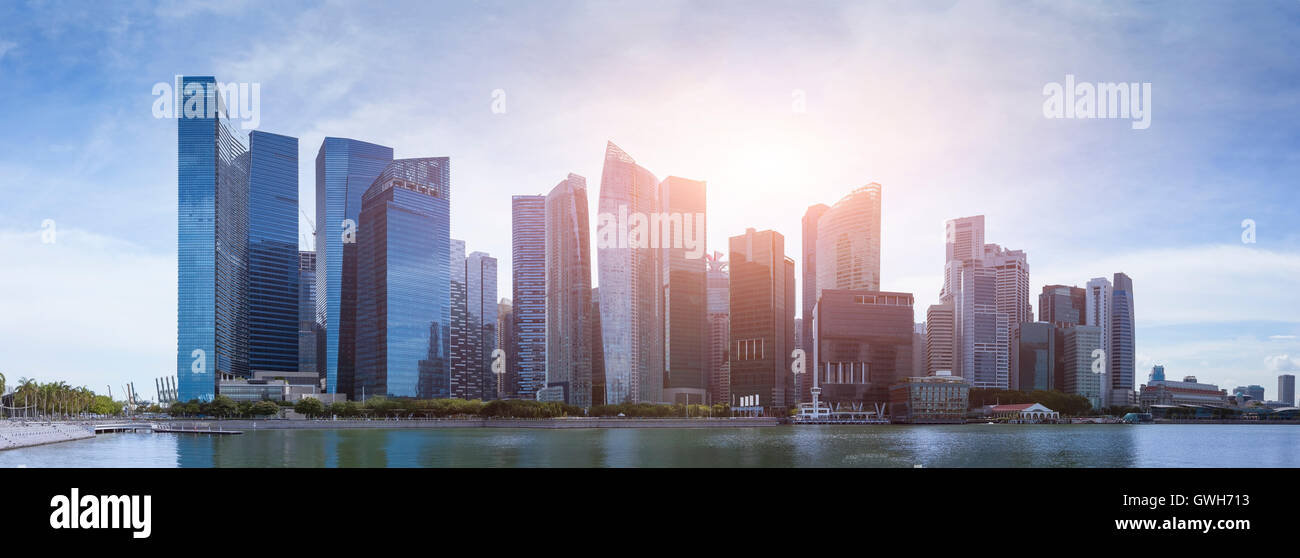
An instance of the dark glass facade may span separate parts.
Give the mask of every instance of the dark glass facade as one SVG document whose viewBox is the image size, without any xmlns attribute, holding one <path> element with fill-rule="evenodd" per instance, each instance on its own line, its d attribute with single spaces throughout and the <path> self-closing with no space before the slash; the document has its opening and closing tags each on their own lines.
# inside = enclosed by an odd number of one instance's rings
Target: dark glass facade
<svg viewBox="0 0 1300 558">
<path fill-rule="evenodd" d="M 1051 324 L 1043 322 L 1030 322 L 1019 325 L 1016 349 L 1018 354 L 1017 363 L 1018 384 L 1020 391 L 1049 390 L 1057 389 L 1061 384 L 1057 383 L 1055 372 L 1059 347 L 1056 340 L 1056 329 Z"/>
<path fill-rule="evenodd" d="M 450 179 L 448 158 L 396 159 L 374 182 L 363 198 L 358 231 L 358 270 L 356 395 L 363 398 L 381 395 L 392 397 L 444 398 L 450 396 L 450 281 L 448 264 L 450 248 Z"/>
<path fill-rule="evenodd" d="M 321 341 L 320 337 L 322 333 L 315 320 L 316 295 L 315 282 L 316 256 L 314 251 L 300 251 L 298 265 L 299 284 L 298 297 L 298 370 L 302 372 L 317 372 L 323 378 L 322 372 L 319 368 Z"/>
<path fill-rule="evenodd" d="M 316 159 L 317 293 L 317 321 L 324 330 L 326 389 L 327 393 L 343 393 L 354 397 L 353 376 L 355 370 L 356 260 L 356 235 L 348 235 L 350 224 L 354 233 L 358 223 L 363 194 L 393 159 L 392 148 L 345 138 L 324 138 Z"/>
<path fill-rule="evenodd" d="M 1111 321 L 1110 336 L 1110 381 L 1111 405 L 1129 405 L 1135 403 L 1135 333 L 1133 297 L 1133 284 L 1131 278 L 1122 272 L 1113 275 L 1113 287 L 1111 299 L 1112 308 L 1110 314 Z"/>
<path fill-rule="evenodd" d="M 802 249 L 801 318 L 801 343 L 807 353 L 811 353 L 812 341 L 812 315 L 817 299 L 817 226 L 819 219 L 831 208 L 824 204 L 816 204 L 807 209 L 802 219 L 801 235 Z M 811 381 L 801 385 L 800 393 L 801 401 L 810 401 Z"/>
<path fill-rule="evenodd" d="M 520 399 L 535 399 L 537 391 L 545 387 L 546 352 L 545 215 L 546 195 L 518 195 L 512 197 L 512 303 L 514 334 L 514 346 L 506 350 L 513 355 L 516 384 L 514 391 Z"/>
<path fill-rule="evenodd" d="M 249 371 L 248 291 L 248 182 L 249 158 L 247 138 L 224 115 L 214 77 L 181 77 L 182 106 L 178 120 L 178 230 L 177 395 L 180 400 L 211 400 L 216 394 L 217 379 L 223 374 L 247 376 Z"/>
<path fill-rule="evenodd" d="M 248 224 L 249 367 L 253 370 L 280 371 L 299 371 L 298 306 L 299 293 L 298 246 L 298 139 L 254 130 L 249 137 L 250 150 Z"/>
<path fill-rule="evenodd" d="M 912 360 L 913 342 L 913 296 L 909 293 L 861 290 L 821 289 L 820 301 L 814 310 L 814 336 L 813 353 L 809 359 L 808 372 L 818 374 L 817 384 L 822 390 L 821 400 L 833 406 L 870 405 L 889 402 L 889 388 L 913 375 Z"/>
<path fill-rule="evenodd" d="M 770 414 L 784 416 L 783 410 L 795 404 L 793 393 L 794 384 L 789 364 L 794 329 L 792 304 L 794 300 L 793 265 L 784 254 L 784 237 L 775 231 L 747 229 L 746 234 L 729 238 L 729 310 L 729 357 L 731 402 L 738 401 L 740 397 L 758 396 L 760 405 Z"/>
<path fill-rule="evenodd" d="M 665 237 L 661 241 L 663 259 L 664 361 L 663 388 L 666 403 L 703 404 L 706 400 L 707 384 L 706 369 L 707 319 L 707 263 L 704 257 L 708 246 L 697 246 L 693 252 L 685 248 L 686 243 Z M 706 183 L 672 176 L 665 179 L 660 186 L 660 199 L 663 213 L 680 218 L 683 225 L 681 231 L 668 226 L 671 236 L 681 235 L 690 238 L 685 227 L 706 226 L 706 221 L 696 216 L 706 214 Z M 703 243 L 706 234 L 702 231 L 691 231 Z"/>
</svg>

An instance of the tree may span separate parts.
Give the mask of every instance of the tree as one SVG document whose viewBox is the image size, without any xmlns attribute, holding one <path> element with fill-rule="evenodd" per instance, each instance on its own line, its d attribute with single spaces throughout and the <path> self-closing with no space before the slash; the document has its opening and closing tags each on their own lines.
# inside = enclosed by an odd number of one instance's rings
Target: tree
<svg viewBox="0 0 1300 558">
<path fill-rule="evenodd" d="M 271 401 L 261 401 L 251 405 L 250 414 L 257 416 L 261 416 L 278 415 L 280 409 L 279 405 Z"/>
<path fill-rule="evenodd" d="M 210 413 L 219 417 L 226 417 L 235 414 L 238 410 L 238 405 L 234 400 L 227 396 L 223 395 L 217 395 L 209 405 L 209 409 Z"/>
<path fill-rule="evenodd" d="M 304 397 L 294 404 L 294 411 L 305 416 L 314 417 L 321 415 L 325 410 L 325 406 L 319 399 Z"/>
</svg>

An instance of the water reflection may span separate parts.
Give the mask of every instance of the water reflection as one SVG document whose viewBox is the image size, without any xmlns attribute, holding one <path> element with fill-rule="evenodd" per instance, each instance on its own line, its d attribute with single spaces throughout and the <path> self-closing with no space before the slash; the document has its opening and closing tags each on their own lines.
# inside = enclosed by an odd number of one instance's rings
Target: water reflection
<svg viewBox="0 0 1300 558">
<path fill-rule="evenodd" d="M 1294 467 L 1300 464 L 1300 427 L 1285 425 L 953 425 L 945 426 L 830 426 L 694 429 L 494 429 L 479 428 L 415 429 L 263 430 L 236 436 L 211 436 L 131 433 L 100 435 L 94 439 L 0 452 L 0 467 L 698 467 L 1030 467 Z"/>
</svg>

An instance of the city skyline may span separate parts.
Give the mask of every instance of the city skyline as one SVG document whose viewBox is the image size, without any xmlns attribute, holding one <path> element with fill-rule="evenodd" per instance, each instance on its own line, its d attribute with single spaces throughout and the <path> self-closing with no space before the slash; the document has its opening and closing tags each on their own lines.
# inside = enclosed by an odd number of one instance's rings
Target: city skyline
<svg viewBox="0 0 1300 558">
<path fill-rule="evenodd" d="M 988 9 L 964 4 L 947 10 L 845 6 L 826 14 L 781 11 L 800 23 L 840 18 L 861 25 L 835 24 L 817 48 L 846 47 L 838 61 L 820 62 L 802 52 L 755 46 L 800 70 L 793 77 L 771 79 L 719 65 L 715 56 L 673 67 L 664 53 L 640 53 L 641 69 L 674 78 L 635 94 L 613 85 L 578 94 L 580 88 L 625 74 L 609 58 L 568 85 L 525 80 L 527 67 L 498 60 L 503 71 L 465 72 L 468 85 L 437 94 L 445 104 L 435 111 L 418 108 L 410 98 L 362 85 L 367 72 L 357 70 L 338 82 L 322 68 L 289 68 L 277 52 L 295 53 L 314 44 L 302 34 L 274 38 L 237 13 L 99 8 L 124 25 L 177 28 L 139 45 L 105 36 L 104 92 L 85 106 L 105 115 L 84 133 L 52 111 L 63 92 L 47 100 L 34 92 L 49 74 L 35 66 L 42 53 L 69 57 L 85 44 L 56 45 L 59 34 L 75 34 L 77 21 L 41 28 L 39 17 L 0 32 L 0 73 L 16 85 L 4 92 L 6 122 L 30 122 L 15 106 L 48 120 L 39 133 L 53 149 L 4 138 L 7 194 L 30 188 L 0 210 L 0 255 L 20 263 L 4 281 L 6 316 L 0 319 L 0 370 L 91 386 L 145 381 L 172 368 L 175 309 L 175 122 L 148 117 L 149 87 L 184 72 L 261 83 L 261 129 L 299 138 L 299 206 L 313 215 L 312 152 L 328 134 L 391 146 L 399 157 L 446 153 L 457 160 L 458 203 L 452 217 L 452 235 L 498 257 L 506 269 L 511 238 L 497 227 L 511 195 L 542 192 L 565 172 L 598 177 L 600 145 L 613 140 L 661 175 L 687 176 L 709 183 L 709 246 L 720 246 L 749 227 L 775 230 L 786 237 L 786 252 L 801 260 L 799 219 L 810 204 L 830 202 L 871 181 L 883 184 L 888 202 L 882 216 L 881 290 L 914 293 L 918 310 L 936 302 L 942 272 L 937 227 L 948 218 L 988 215 L 990 238 L 1028 252 L 1033 268 L 1030 296 L 1051 284 L 1083 286 L 1087 279 L 1124 271 L 1136 281 L 1136 384 L 1153 364 L 1165 364 L 1174 378 L 1192 374 L 1221 385 L 1275 385 L 1276 375 L 1300 368 L 1300 324 L 1285 311 L 1300 306 L 1289 286 L 1300 267 L 1297 211 L 1285 187 L 1297 164 L 1283 156 L 1295 146 L 1280 138 L 1247 144 L 1247 132 L 1266 124 L 1230 110 L 1232 105 L 1277 107 L 1282 115 L 1295 101 L 1296 74 L 1272 68 L 1268 46 L 1233 43 L 1248 26 L 1231 26 L 1217 44 L 1187 48 L 1249 48 L 1261 62 L 1255 68 L 1195 67 L 1167 58 L 1117 56 L 1137 39 L 1116 33 L 1101 62 L 1080 67 L 1066 51 L 1078 38 L 1051 47 L 1016 32 L 971 54 L 940 56 L 937 71 L 903 71 L 902 61 L 865 62 L 862 49 L 885 46 L 866 16 L 882 10 L 936 30 L 966 17 L 1003 26 Z M 1154 81 L 1156 102 L 1152 128 L 1138 131 L 1109 122 L 1054 121 L 1041 118 L 1042 86 L 1072 73 L 1100 79 Z M 129 72 L 110 58 L 147 52 L 200 25 L 250 39 L 236 55 L 168 54 Z M 1096 31 L 1099 21 L 1146 21 L 1137 10 L 1107 15 L 1077 5 L 1045 9 L 1034 22 L 1045 29 Z M 1003 74 L 1010 85 L 994 86 L 959 68 L 963 61 L 988 63 L 1003 51 L 1032 47 L 1049 51 Z M 875 108 L 860 109 L 867 85 L 834 80 L 836 68 L 857 64 L 891 76 L 894 92 L 868 98 Z M 448 19 L 461 22 L 498 17 L 509 27 L 539 8 L 500 10 L 488 5 L 453 10 Z M 49 341 L 102 328 L 102 316 L 125 316 L 125 327 L 86 339 L 83 351 L 53 351 Z M 951 155 L 1000 130 L 1008 147 L 1037 145 L 1032 157 L 1015 158 L 982 148 Z M 1211 122 L 1191 91 L 1197 83 L 1222 82 L 1226 96 Z M 950 89 L 970 79 L 971 98 L 936 96 L 908 85 L 909 79 Z M 739 31 L 718 18 L 719 9 L 697 4 L 690 9 L 730 38 Z M 664 34 L 689 6 L 675 6 L 642 24 Z M 548 141 L 563 113 L 587 122 L 562 141 Z M 533 33 L 501 47 L 506 58 L 548 36 Z M 306 29 L 330 19 L 325 9 L 305 11 L 294 24 Z M 827 126 L 847 120 L 871 124 L 870 130 L 847 136 Z M 614 17 L 598 8 L 569 16 L 586 26 Z M 638 60 L 629 44 L 602 33 L 616 48 L 616 60 Z M 960 114 L 996 97 L 992 119 Z M 459 34 L 438 47 L 467 52 L 475 42 Z M 1256 244 L 1240 242 L 1245 218 L 1259 224 Z M 52 219 L 58 235 L 53 245 L 41 244 L 42 221 Z M 1248 292 L 1232 301 L 1205 301 L 1202 292 Z M 1214 16 L 1215 6 L 1196 6 L 1186 25 Z M 506 91 L 506 113 L 492 113 L 493 90 Z M 1256 7 L 1250 25 L 1285 26 L 1269 17 Z M 936 134 L 936 124 L 964 123 L 964 134 Z M 806 113 L 792 113 L 793 90 L 805 92 Z M 1170 28 L 1168 42 L 1186 46 L 1191 39 Z M 356 60 L 337 50 L 327 69 Z M 756 17 L 759 29 L 777 26 L 777 16 Z M 22 7 L 9 7 L 8 21 L 25 21 Z M 510 274 L 500 273 L 499 294 L 510 293 Z M 647 124 L 657 118 L 686 134 Z M 1099 170 L 1073 160 L 1111 162 Z M 907 135 L 940 142 L 928 149 Z M 49 163 L 72 152 L 72 165 Z M 907 48 L 930 52 L 914 41 L 901 42 Z M 87 270 L 102 286 L 84 285 Z M 377 38 L 349 34 L 372 47 Z M 668 53 L 701 45 L 673 44 Z M 1158 68 L 1172 63 L 1183 75 Z M 558 59 L 568 50 L 544 50 Z M 1109 204 L 1122 191 L 1124 204 Z"/>
</svg>

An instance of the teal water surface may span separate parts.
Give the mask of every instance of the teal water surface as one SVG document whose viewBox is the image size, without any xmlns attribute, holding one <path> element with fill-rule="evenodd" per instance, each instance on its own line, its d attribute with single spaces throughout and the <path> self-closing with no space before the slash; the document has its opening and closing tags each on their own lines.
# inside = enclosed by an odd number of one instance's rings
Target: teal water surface
<svg viewBox="0 0 1300 558">
<path fill-rule="evenodd" d="M 0 452 L 0 467 L 821 467 L 1171 467 L 1300 467 L 1300 426 L 1275 425 L 970 425 L 787 426 L 755 428 L 500 429 L 496 428 L 260 430 L 233 437 L 166 434 L 104 434 L 91 439 Z"/>
</svg>

